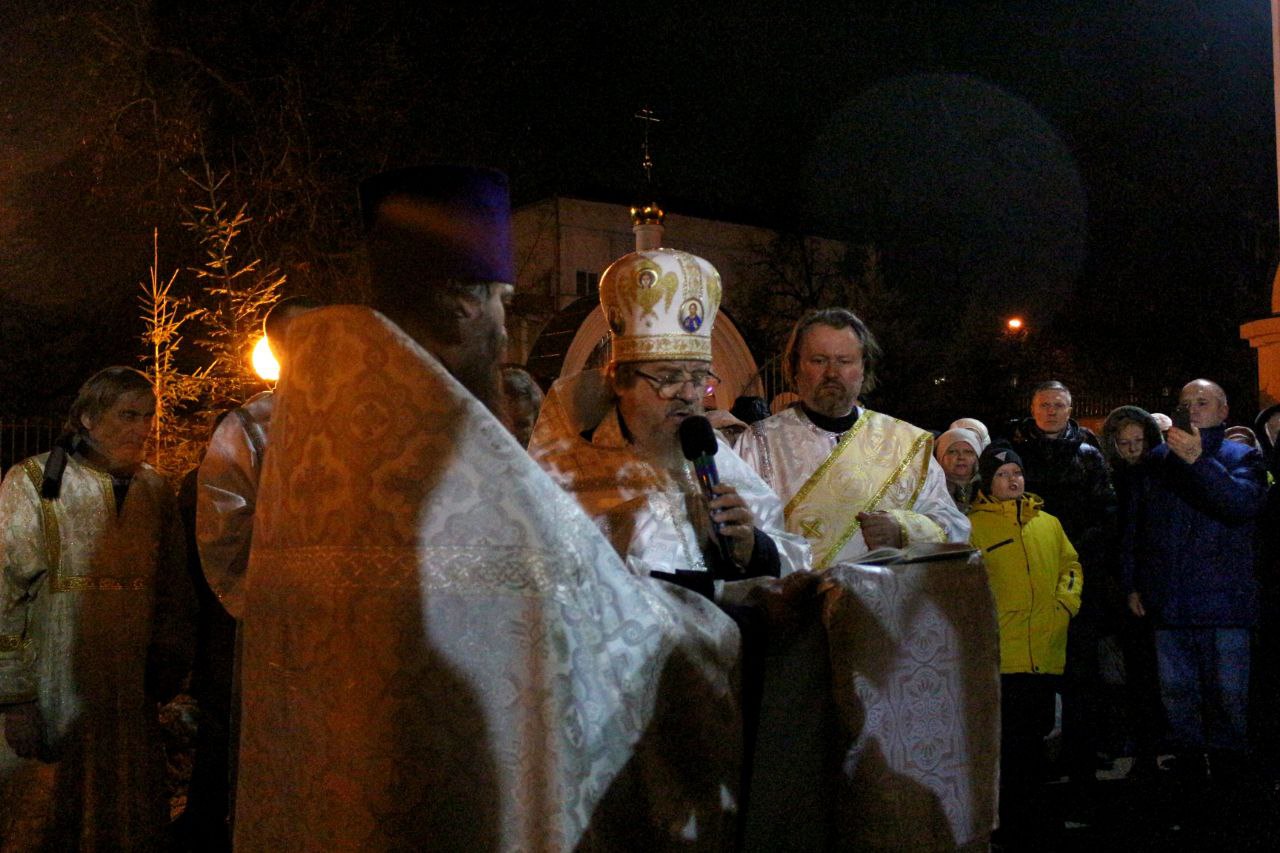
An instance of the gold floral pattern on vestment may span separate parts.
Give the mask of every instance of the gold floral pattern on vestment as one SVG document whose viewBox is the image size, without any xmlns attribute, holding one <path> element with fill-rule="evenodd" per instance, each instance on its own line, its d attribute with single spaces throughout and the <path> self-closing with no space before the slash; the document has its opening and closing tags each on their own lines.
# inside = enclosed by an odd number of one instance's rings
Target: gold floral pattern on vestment
<svg viewBox="0 0 1280 853">
<path fill-rule="evenodd" d="M 395 589 L 402 587 L 470 595 L 501 594 L 542 598 L 549 596 L 564 603 L 576 599 L 577 580 L 570 575 L 578 568 L 565 561 L 564 555 L 537 549 L 488 544 L 473 546 L 436 546 L 420 544 L 415 546 L 317 546 L 257 549 L 255 559 L 274 570 L 262 573 L 261 585 L 272 587 L 272 579 L 285 578 L 291 587 L 322 587 L 328 590 Z M 423 563 L 431 566 L 431 572 L 418 571 Z"/>
<path fill-rule="evenodd" d="M 899 478 L 922 448 L 931 442 L 931 436 L 925 434 L 918 437 L 913 443 L 909 452 L 900 462 L 890 477 L 883 482 L 877 491 L 861 511 L 866 512 L 873 512 L 888 490 Z M 849 527 L 830 550 L 822 556 L 820 565 L 825 567 L 835 558 L 860 528 L 860 523 L 855 516 Z M 923 475 L 905 508 L 910 509 L 914 504 L 923 480 Z M 927 466 L 929 456 L 925 455 L 923 463 Z"/>
<path fill-rule="evenodd" d="M 845 433 L 836 446 L 814 473 L 801 487 L 784 508 L 784 514 L 788 519 L 796 507 L 806 498 L 843 452 L 855 436 L 864 429 L 868 421 L 866 417 L 860 417 L 849 431 Z"/>
<path fill-rule="evenodd" d="M 24 461 L 23 466 L 40 502 L 46 561 L 49 572 L 56 574 L 61 563 L 61 539 L 57 517 L 51 501 L 41 495 L 43 468 L 34 456 Z"/>
<path fill-rule="evenodd" d="M 835 523 L 827 507 L 827 517 L 823 518 L 823 508 L 815 507 L 804 513 L 802 509 L 817 487 L 829 483 L 829 478 L 837 475 L 835 466 L 845 464 L 845 454 L 855 439 L 865 431 L 876 415 L 865 409 L 862 415 L 841 438 L 833 450 L 790 500 L 784 510 L 790 529 L 800 532 L 816 547 L 822 545 L 826 550 L 814 554 L 814 569 L 824 569 L 829 565 L 860 529 L 861 524 L 856 517 L 860 512 L 872 512 L 921 452 L 931 446 L 932 438 L 928 433 L 922 433 L 914 439 L 907 453 L 892 469 L 867 501 L 856 507 L 851 507 L 850 520 L 841 530 L 833 531 L 827 522 Z M 904 509 L 913 507 L 922 487 L 928 463 L 927 451 L 922 460 L 923 470 Z M 868 473 L 866 464 L 859 464 L 858 468 L 864 475 Z M 897 421 L 887 419 L 890 424 Z"/>
</svg>

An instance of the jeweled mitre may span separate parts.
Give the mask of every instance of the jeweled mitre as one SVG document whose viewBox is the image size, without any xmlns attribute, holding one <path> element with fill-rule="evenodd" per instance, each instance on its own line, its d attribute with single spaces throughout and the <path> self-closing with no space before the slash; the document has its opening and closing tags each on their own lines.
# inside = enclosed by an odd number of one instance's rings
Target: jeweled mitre
<svg viewBox="0 0 1280 853">
<path fill-rule="evenodd" d="M 721 276 L 709 262 L 692 254 L 668 248 L 632 252 L 615 261 L 603 273 L 599 287 L 600 301 L 612 335 L 612 359 L 618 362 L 665 360 L 712 360 L 711 331 L 722 295 Z"/>
</svg>

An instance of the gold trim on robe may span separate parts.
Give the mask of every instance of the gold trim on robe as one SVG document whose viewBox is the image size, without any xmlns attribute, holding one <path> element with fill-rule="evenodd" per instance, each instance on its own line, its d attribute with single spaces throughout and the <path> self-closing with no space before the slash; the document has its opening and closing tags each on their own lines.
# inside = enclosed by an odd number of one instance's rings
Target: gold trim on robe
<svg viewBox="0 0 1280 853">
<path fill-rule="evenodd" d="M 828 567 L 861 527 L 856 515 L 865 512 L 873 512 L 888 491 L 918 458 L 920 467 L 916 485 L 906 506 L 891 511 L 903 529 L 905 539 L 913 541 L 938 541 L 942 527 L 930 522 L 938 530 L 933 536 L 904 524 L 905 510 L 912 510 L 924 479 L 932 449 L 932 435 L 911 427 L 895 419 L 866 410 L 843 437 L 832 452 L 784 508 L 788 529 L 809 539 L 814 556 L 814 568 L 820 570 Z M 874 447 L 875 452 L 847 452 L 855 444 Z M 880 483 L 868 495 L 867 483 Z"/>
<path fill-rule="evenodd" d="M 51 590 L 55 592 L 112 591 L 144 591 L 151 587 L 151 581 L 143 577 L 124 578 L 95 575 L 67 575 L 63 574 L 61 532 L 52 500 L 41 496 L 40 503 L 46 558 L 49 569 Z M 41 491 L 44 470 L 39 457 L 30 457 L 21 464 L 38 495 Z M 109 521 L 117 515 L 110 477 L 98 471 L 90 469 L 105 491 L 104 495 L 107 505 L 107 517 Z"/>
</svg>

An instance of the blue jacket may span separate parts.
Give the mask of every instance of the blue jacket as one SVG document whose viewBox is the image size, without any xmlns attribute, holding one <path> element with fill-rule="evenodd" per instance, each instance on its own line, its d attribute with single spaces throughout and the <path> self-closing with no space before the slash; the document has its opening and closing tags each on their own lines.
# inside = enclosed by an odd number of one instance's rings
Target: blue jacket
<svg viewBox="0 0 1280 853">
<path fill-rule="evenodd" d="M 1122 554 L 1123 581 L 1127 592 L 1138 591 L 1148 614 L 1161 626 L 1251 627 L 1258 617 L 1258 588 L 1254 573 L 1255 520 L 1264 506 L 1267 486 L 1263 456 L 1256 450 L 1224 439 L 1225 426 L 1201 429 L 1203 453 L 1193 465 L 1186 464 L 1164 444 L 1151 449 L 1131 490 Z"/>
</svg>

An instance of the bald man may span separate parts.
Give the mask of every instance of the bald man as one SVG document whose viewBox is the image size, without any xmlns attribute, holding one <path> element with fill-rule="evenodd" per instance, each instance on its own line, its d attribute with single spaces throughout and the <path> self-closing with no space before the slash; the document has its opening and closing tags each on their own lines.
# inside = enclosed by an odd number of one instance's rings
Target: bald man
<svg viewBox="0 0 1280 853">
<path fill-rule="evenodd" d="M 1228 402 L 1221 386 L 1201 378 L 1184 386 L 1179 403 L 1189 411 L 1190 430 L 1170 427 L 1164 444 L 1150 450 L 1149 463 L 1132 492 L 1124 540 L 1122 571 L 1130 608 L 1136 616 L 1154 621 L 1161 693 L 1175 745 L 1187 766 L 1203 776 L 1205 754 L 1213 755 L 1214 779 L 1230 778 L 1241 765 L 1245 753 L 1251 629 L 1256 625 L 1259 607 L 1254 561 L 1255 521 L 1263 507 L 1267 487 L 1264 461 L 1256 449 L 1225 439 Z"/>
</svg>

